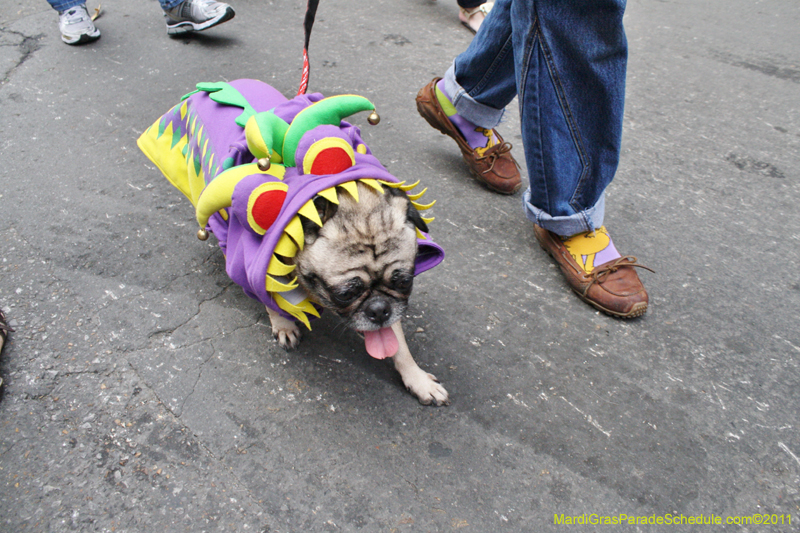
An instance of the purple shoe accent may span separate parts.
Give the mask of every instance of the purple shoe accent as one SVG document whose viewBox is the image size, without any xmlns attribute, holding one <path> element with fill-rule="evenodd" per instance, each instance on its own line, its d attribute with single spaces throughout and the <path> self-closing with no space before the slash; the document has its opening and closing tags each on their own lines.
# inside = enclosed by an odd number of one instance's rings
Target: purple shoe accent
<svg viewBox="0 0 800 533">
<path fill-rule="evenodd" d="M 449 117 L 448 118 L 456 127 L 463 136 L 471 148 L 485 148 L 494 144 L 489 141 L 494 139 L 494 136 L 489 132 L 491 137 L 487 137 L 484 132 L 485 130 L 481 128 L 477 131 L 475 125 L 460 116 L 456 114 Z"/>
<path fill-rule="evenodd" d="M 621 257 L 621 256 L 615 247 L 612 240 L 610 241 L 608 246 L 596 254 L 594 261 L 594 266 L 596 267 L 605 263 Z"/>
<path fill-rule="evenodd" d="M 456 114 L 447 117 L 464 137 L 468 144 L 472 149 L 481 148 L 486 148 L 496 143 L 494 135 L 490 132 L 490 137 L 486 136 L 483 128 L 479 128 L 473 123 Z M 444 80 L 442 79 L 437 83 L 437 87 L 449 100 L 451 99 L 445 90 Z"/>
</svg>

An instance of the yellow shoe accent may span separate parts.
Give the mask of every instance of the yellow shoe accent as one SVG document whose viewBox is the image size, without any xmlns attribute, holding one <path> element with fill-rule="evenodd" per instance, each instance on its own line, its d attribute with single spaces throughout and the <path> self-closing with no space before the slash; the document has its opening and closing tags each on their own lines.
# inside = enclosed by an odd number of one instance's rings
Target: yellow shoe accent
<svg viewBox="0 0 800 533">
<path fill-rule="evenodd" d="M 587 273 L 591 273 L 594 268 L 594 259 L 596 254 L 606 248 L 610 244 L 611 240 L 605 227 L 603 226 L 592 232 L 586 232 L 574 235 L 562 242 L 578 265 Z"/>
<path fill-rule="evenodd" d="M 474 130 L 481 133 L 488 138 L 487 143 L 485 147 L 477 148 L 475 150 L 479 157 L 484 157 L 486 151 L 492 147 L 497 143 L 493 136 L 493 130 L 478 127 Z"/>
</svg>

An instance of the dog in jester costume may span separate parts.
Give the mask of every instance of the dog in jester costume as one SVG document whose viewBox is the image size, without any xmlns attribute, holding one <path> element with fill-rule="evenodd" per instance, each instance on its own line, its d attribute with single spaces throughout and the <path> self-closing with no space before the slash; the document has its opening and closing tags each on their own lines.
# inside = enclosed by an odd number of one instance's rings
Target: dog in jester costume
<svg viewBox="0 0 800 533">
<path fill-rule="evenodd" d="M 227 274 L 250 296 L 266 305 L 275 338 L 283 348 L 296 348 L 300 337 L 299 323 L 311 330 L 311 319 L 325 309 L 333 310 L 351 328 L 363 334 L 368 354 L 379 359 L 392 357 L 405 385 L 424 404 L 448 404 L 448 393 L 435 377 L 418 367 L 407 346 L 401 324 L 415 276 L 441 263 L 444 250 L 429 238 L 427 224 L 432 220 L 419 214 L 433 205 L 418 202 L 424 191 L 413 193 L 419 182 L 406 185 L 387 171 L 362 140 L 359 128 L 342 120 L 360 111 L 371 111 L 370 123 L 377 122 L 374 105 L 361 96 L 345 95 L 324 98 L 319 92 L 287 99 L 271 86 L 255 80 L 238 80 L 227 83 L 202 83 L 140 136 L 138 146 L 194 205 L 201 240 L 213 233 L 225 255 Z"/>
</svg>

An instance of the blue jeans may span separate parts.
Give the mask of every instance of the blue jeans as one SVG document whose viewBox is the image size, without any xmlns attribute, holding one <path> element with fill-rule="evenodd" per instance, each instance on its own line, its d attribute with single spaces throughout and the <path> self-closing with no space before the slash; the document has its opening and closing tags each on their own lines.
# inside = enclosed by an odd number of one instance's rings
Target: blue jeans
<svg viewBox="0 0 800 533">
<path fill-rule="evenodd" d="M 627 43 L 622 22 L 626 0 L 497 0 L 466 51 L 457 57 L 445 76 L 445 87 L 460 115 L 481 127 L 493 128 L 500 122 L 505 107 L 518 95 L 519 99 L 522 136 L 530 186 L 523 196 L 525 211 L 528 218 L 544 228 L 564 236 L 592 230 L 602 225 L 604 214 L 604 192 L 616 172 L 620 154 L 627 56 Z"/>
<path fill-rule="evenodd" d="M 73 7 L 85 4 L 86 0 L 47 0 L 50 5 L 58 12 L 61 13 Z M 167 10 L 180 4 L 183 0 L 159 0 L 160 3 L 163 10 Z"/>
</svg>

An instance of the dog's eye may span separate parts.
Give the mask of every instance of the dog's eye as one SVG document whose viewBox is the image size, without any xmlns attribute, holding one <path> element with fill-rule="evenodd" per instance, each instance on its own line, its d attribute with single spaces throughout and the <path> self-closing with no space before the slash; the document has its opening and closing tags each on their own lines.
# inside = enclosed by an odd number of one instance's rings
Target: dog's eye
<svg viewBox="0 0 800 533">
<path fill-rule="evenodd" d="M 363 294 L 364 290 L 364 284 L 362 280 L 358 278 L 354 278 L 343 286 L 332 291 L 331 295 L 336 303 L 343 305 L 349 304 Z"/>
<path fill-rule="evenodd" d="M 394 288 L 402 292 L 407 292 L 411 290 L 413 283 L 413 276 L 408 272 L 401 270 L 395 270 L 392 274 L 391 279 L 391 283 Z"/>
</svg>

